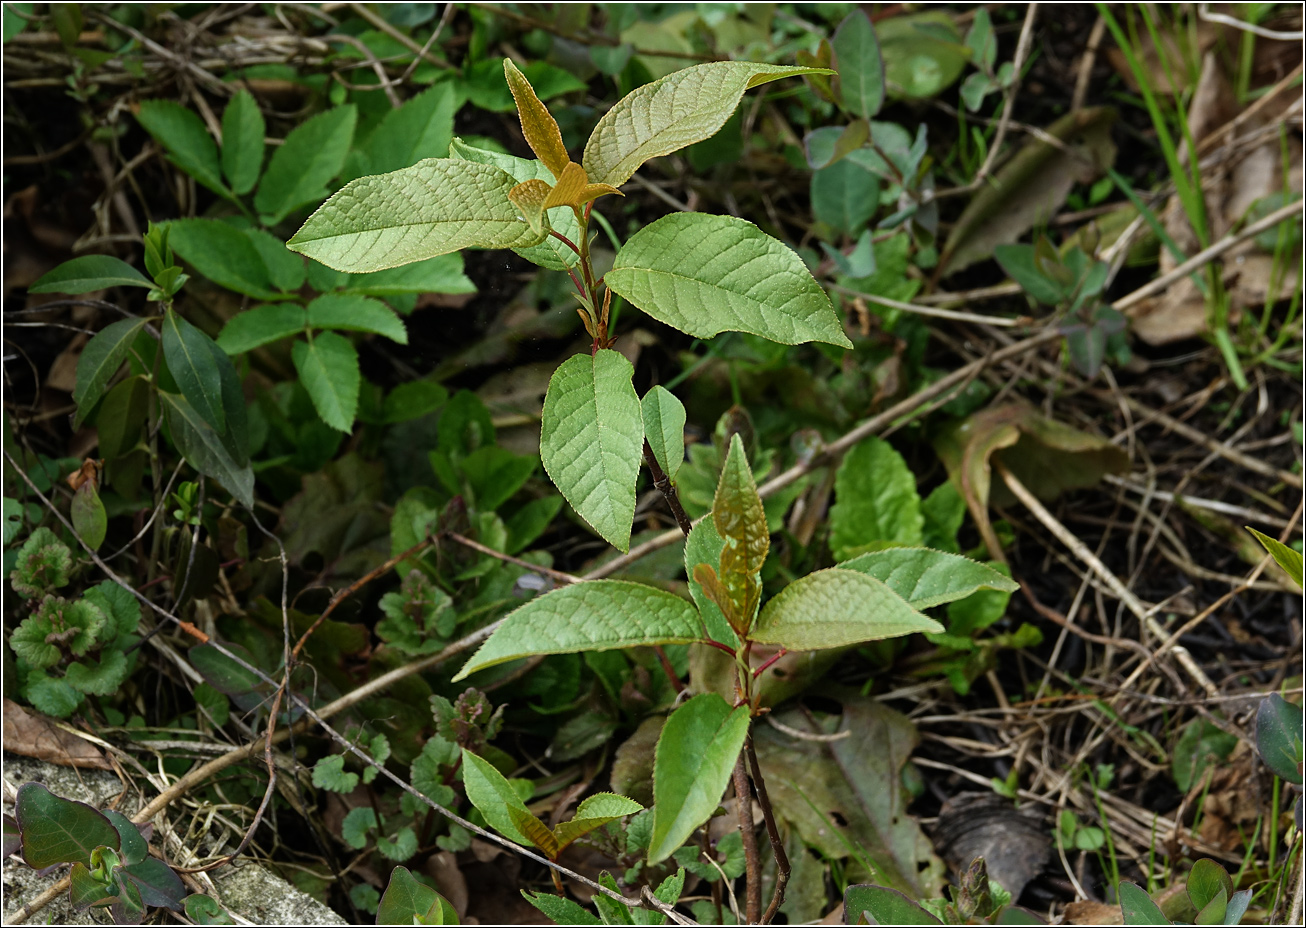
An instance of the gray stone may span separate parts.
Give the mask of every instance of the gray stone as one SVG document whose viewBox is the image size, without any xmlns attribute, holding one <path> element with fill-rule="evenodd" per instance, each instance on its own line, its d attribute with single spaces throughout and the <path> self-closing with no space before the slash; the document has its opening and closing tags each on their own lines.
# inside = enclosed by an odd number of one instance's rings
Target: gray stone
<svg viewBox="0 0 1306 928">
<path fill-rule="evenodd" d="M 246 861 L 211 872 L 219 901 L 238 917 L 259 925 L 343 925 L 348 923 L 333 911 L 255 862 Z M 123 783 L 111 772 L 69 768 L 4 754 L 4 780 L 15 788 L 29 781 L 40 782 L 57 795 L 101 808 L 124 791 Z M 65 867 L 46 877 L 40 877 L 15 855 L 3 863 L 4 912 L 6 925 L 15 912 L 67 873 Z M 105 909 L 73 910 L 65 893 L 30 920 L 31 924 L 92 925 L 113 923 Z M 130 791 L 117 810 L 129 815 L 140 806 Z M 6 788 L 6 805 L 12 801 Z"/>
</svg>

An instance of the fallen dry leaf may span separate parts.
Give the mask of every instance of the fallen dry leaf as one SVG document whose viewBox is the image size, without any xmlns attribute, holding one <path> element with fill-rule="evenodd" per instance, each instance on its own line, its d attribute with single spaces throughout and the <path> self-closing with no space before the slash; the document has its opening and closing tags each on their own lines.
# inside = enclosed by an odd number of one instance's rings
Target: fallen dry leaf
<svg viewBox="0 0 1306 928">
<path fill-rule="evenodd" d="M 108 770 L 114 769 L 102 752 L 87 741 L 57 726 L 54 720 L 33 711 L 28 710 L 6 698 L 3 703 L 3 742 L 5 751 L 63 766 Z"/>
<path fill-rule="evenodd" d="M 1078 925 L 1118 925 L 1123 924 L 1123 914 L 1120 906 L 1089 900 L 1082 900 L 1068 903 L 1065 908 L 1064 914 L 1065 924 Z"/>
<path fill-rule="evenodd" d="M 963 873 L 977 857 L 984 857 L 990 878 L 1000 884 L 1018 899 L 1028 883 L 1041 872 L 1049 857 L 1051 837 L 1042 816 L 1034 817 L 1018 811 L 1009 800 L 990 792 L 986 793 L 964 793 L 950 798 L 942 806 L 934 834 L 936 847 L 954 872 Z"/>
</svg>

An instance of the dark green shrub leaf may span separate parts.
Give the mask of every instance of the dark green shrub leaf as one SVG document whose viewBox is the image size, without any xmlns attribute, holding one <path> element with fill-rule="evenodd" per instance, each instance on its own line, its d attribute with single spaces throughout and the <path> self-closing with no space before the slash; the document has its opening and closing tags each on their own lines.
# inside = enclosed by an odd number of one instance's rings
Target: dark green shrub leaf
<svg viewBox="0 0 1306 928">
<path fill-rule="evenodd" d="M 352 140 L 357 119 L 357 109 L 351 104 L 339 106 L 310 118 L 290 132 L 282 145 L 275 149 L 254 200 L 255 208 L 263 215 L 266 225 L 275 225 L 297 208 L 327 196 L 329 182 L 341 171 Z"/>
<path fill-rule="evenodd" d="M 80 692 L 93 695 L 108 696 L 116 693 L 128 674 L 128 664 L 126 656 L 120 651 L 108 649 L 101 652 L 101 658 L 98 662 L 86 659 L 70 664 L 66 670 L 65 679 L 68 684 Z"/>
<path fill-rule="evenodd" d="M 274 290 L 266 264 L 250 237 L 232 225 L 222 221 L 206 219 L 180 219 L 168 222 L 169 245 L 199 273 L 221 287 L 259 299 L 278 299 L 284 297 Z"/>
<path fill-rule="evenodd" d="M 1299 587 L 1303 587 L 1303 558 L 1302 554 L 1275 539 L 1248 526 L 1247 530 L 1256 537 L 1287 575 L 1295 581 Z"/>
<path fill-rule="evenodd" d="M 109 381 L 127 358 L 137 336 L 148 322 L 147 318 L 131 318 L 112 323 L 95 335 L 85 346 L 78 361 L 76 383 L 72 397 L 78 408 L 74 420 L 74 428 L 78 428 L 100 399 Z"/>
<path fill-rule="evenodd" d="M 149 100 L 141 103 L 136 114 L 137 119 L 150 135 L 165 148 L 170 161 L 205 187 L 224 197 L 231 198 L 231 193 L 222 182 L 217 147 L 200 117 L 190 110 L 171 100 Z"/>
<path fill-rule="evenodd" d="M 142 902 L 148 906 L 164 907 L 179 912 L 183 909 L 182 900 L 187 894 L 186 887 L 176 873 L 163 861 L 150 857 L 146 857 L 138 863 L 123 867 L 120 873 L 124 884 L 129 882 L 139 894 Z"/>
<path fill-rule="evenodd" d="M 459 465 L 474 493 L 476 508 L 482 511 L 493 511 L 514 495 L 525 483 L 535 471 L 537 459 L 533 456 L 518 455 L 498 446 L 485 446 L 474 451 L 461 461 Z"/>
<path fill-rule="evenodd" d="M 221 378 L 214 356 L 209 347 L 212 339 L 170 309 L 166 314 L 163 326 L 162 347 L 169 371 L 188 402 L 218 434 L 226 433 L 226 422 L 222 399 Z"/>
<path fill-rule="evenodd" d="M 308 315 L 303 307 L 293 303 L 261 304 L 238 314 L 228 321 L 219 335 L 216 343 L 229 355 L 236 355 L 305 331 Z"/>
<path fill-rule="evenodd" d="M 869 924 L 890 925 L 941 925 L 940 921 L 901 892 L 891 888 L 870 884 L 849 885 L 844 893 L 845 923 L 850 924 L 862 924 L 864 918 Z"/>
<path fill-rule="evenodd" d="M 356 415 L 361 378 L 356 351 L 348 339 L 330 331 L 317 333 L 311 341 L 296 341 L 291 352 L 294 364 L 318 414 L 326 424 L 342 432 L 351 432 Z"/>
<path fill-rule="evenodd" d="M 28 782 L 19 787 L 15 804 L 15 814 L 22 837 L 22 850 L 25 861 L 36 870 L 60 863 L 79 862 L 88 867 L 92 865 L 91 854 L 97 847 L 104 846 L 117 850 L 120 845 L 118 832 L 104 815 L 85 803 L 72 801 L 56 796 L 40 783 Z"/>
<path fill-rule="evenodd" d="M 137 270 L 116 257 L 104 255 L 86 255 L 64 262 L 45 274 L 27 288 L 29 293 L 48 293 L 81 294 L 116 286 L 132 286 L 152 288 L 154 284 Z"/>
<path fill-rule="evenodd" d="M 249 240 L 266 266 L 271 283 L 278 290 L 289 292 L 298 291 L 305 281 L 307 273 L 304 259 L 286 248 L 284 242 L 279 238 L 259 228 L 247 228 L 242 231 Z"/>
<path fill-rule="evenodd" d="M 397 865 L 390 874 L 390 879 L 377 910 L 376 925 L 401 925 L 424 924 L 433 925 L 458 924 L 456 914 L 450 904 L 434 890 L 415 879 L 407 868 Z"/>
<path fill-rule="evenodd" d="M 1031 297 L 1041 305 L 1054 307 L 1067 297 L 1067 292 L 1060 282 L 1044 274 L 1035 259 L 1035 246 L 1026 244 L 998 245 L 994 250 L 994 257 L 1007 275 L 1011 277 Z"/>
<path fill-rule="evenodd" d="M 1195 909 L 1200 912 L 1222 892 L 1225 904 L 1233 891 L 1232 879 L 1222 866 L 1210 858 L 1202 858 L 1195 862 L 1186 882 L 1186 892 Z M 1223 903 L 1219 914 L 1223 915 Z"/>
<path fill-rule="evenodd" d="M 668 858 L 717 808 L 748 732 L 749 716 L 747 707 L 733 708 L 715 693 L 697 695 L 675 710 L 667 720 L 657 744 L 654 769 L 654 797 L 652 835 L 648 851 L 648 863 L 656 864 Z"/>
<path fill-rule="evenodd" d="M 186 654 L 193 665 L 214 689 L 232 698 L 242 710 L 248 711 L 263 701 L 259 691 L 267 686 L 257 675 L 234 661 L 211 644 L 205 643 L 191 648 Z M 224 647 L 253 665 L 252 655 L 241 646 L 227 642 Z"/>
<path fill-rule="evenodd" d="M 560 496 L 551 494 L 524 504 L 506 523 L 509 539 L 506 553 L 515 555 L 526 549 L 543 534 L 561 510 L 564 501 Z"/>
<path fill-rule="evenodd" d="M 597 926 L 605 923 L 571 899 L 543 892 L 533 893 L 522 890 L 522 897 L 557 925 L 576 925 Z M 591 46 L 591 52 L 599 52 L 599 46 Z"/>
<path fill-rule="evenodd" d="M 697 613 L 691 603 L 673 594 L 652 587 L 625 581 L 597 580 L 568 585 L 540 596 L 508 615 L 496 631 L 454 677 L 455 683 L 480 669 L 529 655 L 611 650 L 642 645 L 690 643 L 701 638 Z"/>
<path fill-rule="evenodd" d="M 867 14 L 860 10 L 854 10 L 842 22 L 831 41 L 838 73 L 840 97 L 845 107 L 856 115 L 867 118 L 877 115 L 884 102 L 885 90 L 885 68 L 874 28 Z"/>
<path fill-rule="evenodd" d="M 884 440 L 871 436 L 854 446 L 844 457 L 836 476 L 836 501 L 830 511 L 830 547 L 837 560 L 846 560 L 859 553 L 868 545 L 883 542 L 912 546 L 920 546 L 924 521 L 914 476 L 899 453 Z"/>
<path fill-rule="evenodd" d="M 200 472 L 218 481 L 239 501 L 248 508 L 253 506 L 253 472 L 247 462 L 247 455 L 239 454 L 229 436 L 223 436 L 214 431 L 191 406 L 184 396 L 160 391 L 159 396 L 172 437 L 183 457 Z"/>
<path fill-rule="evenodd" d="M 400 344 L 408 344 L 408 335 L 403 321 L 386 305 L 375 299 L 352 293 L 325 294 L 312 301 L 307 308 L 307 321 L 312 328 L 368 332 L 380 334 Z"/>
<path fill-rule="evenodd" d="M 223 139 L 221 158 L 222 169 L 234 193 L 241 195 L 249 193 L 257 182 L 262 166 L 266 128 L 264 119 L 257 103 L 248 90 L 241 89 L 232 97 L 223 113 L 222 125 Z"/>
<path fill-rule="evenodd" d="M 366 159 L 365 167 L 368 174 L 382 174 L 411 166 L 424 159 L 448 157 L 453 134 L 454 115 L 459 103 L 452 83 L 446 81 L 438 84 L 412 98 L 399 108 L 390 110 L 360 148 Z"/>
<path fill-rule="evenodd" d="M 131 452 L 140 441 L 148 411 L 149 383 L 143 376 L 133 376 L 125 379 L 112 388 L 105 397 L 96 416 L 100 453 L 105 459 L 111 461 Z"/>
</svg>

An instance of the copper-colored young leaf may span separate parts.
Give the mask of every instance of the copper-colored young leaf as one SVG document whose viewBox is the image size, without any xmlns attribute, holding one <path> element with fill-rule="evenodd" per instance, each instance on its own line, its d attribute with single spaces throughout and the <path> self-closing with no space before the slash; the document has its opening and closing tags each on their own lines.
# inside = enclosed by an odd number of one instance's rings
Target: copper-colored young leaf
<svg viewBox="0 0 1306 928">
<path fill-rule="evenodd" d="M 518 184 L 509 191 L 508 199 L 520 212 L 533 231 L 537 233 L 547 229 L 545 211 L 551 192 L 549 185 L 541 180 L 528 180 Z"/>
<path fill-rule="evenodd" d="M 719 580 L 734 604 L 741 627 L 736 625 L 736 631 L 742 632 L 752 620 L 760 599 L 761 589 L 758 575 L 769 550 L 769 533 L 765 514 L 740 436 L 732 436 L 731 444 L 718 484 L 713 506 L 713 520 L 719 534 L 725 543 L 720 560 Z"/>
<path fill-rule="evenodd" d="M 557 181 L 547 198 L 544 205 L 545 209 L 561 206 L 568 206 L 577 204 L 582 193 L 588 185 L 588 178 L 586 172 L 580 165 L 573 163 L 568 163 L 557 177 Z"/>
<path fill-rule="evenodd" d="M 504 58 L 504 69 L 507 82 L 515 100 L 526 141 L 539 159 L 560 182 L 570 162 L 558 125 L 544 104 L 540 101 L 528 80 L 510 59 Z"/>
<path fill-rule="evenodd" d="M 729 592 L 722 583 L 715 569 L 709 564 L 701 563 L 693 568 L 692 578 L 702 589 L 703 594 L 719 609 L 733 630 L 739 630 L 742 624 L 739 620 L 739 612 Z"/>
</svg>

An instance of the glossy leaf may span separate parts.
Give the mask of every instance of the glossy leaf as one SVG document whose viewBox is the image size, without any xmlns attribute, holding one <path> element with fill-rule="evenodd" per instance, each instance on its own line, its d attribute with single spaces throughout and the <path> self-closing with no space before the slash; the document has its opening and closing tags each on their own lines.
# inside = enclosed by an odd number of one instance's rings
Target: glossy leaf
<svg viewBox="0 0 1306 928">
<path fill-rule="evenodd" d="M 691 603 L 672 593 L 629 581 L 599 580 L 572 584 L 543 594 L 506 616 L 500 626 L 455 676 L 455 683 L 480 669 L 526 656 L 618 649 L 643 645 L 688 643 L 702 638 L 696 610 Z"/>
<path fill-rule="evenodd" d="M 104 901 L 112 901 L 116 898 L 109 893 L 109 886 L 95 878 L 87 867 L 81 861 L 74 863 L 69 874 L 70 887 L 69 902 L 74 909 L 78 909 L 98 904 Z"/>
<path fill-rule="evenodd" d="M 604 279 L 608 286 L 654 318 L 696 337 L 706 338 L 723 331 L 743 331 L 786 344 L 820 341 L 851 348 L 828 298 L 795 252 L 743 219 L 697 213 L 672 213 L 644 227 L 627 241 Z"/>
<path fill-rule="evenodd" d="M 501 248 L 537 245 L 546 235 L 532 231 L 507 197 L 517 181 L 497 167 L 462 160 L 430 159 L 391 174 L 356 179 L 337 192 L 310 217 L 286 245 L 336 270 L 351 272 L 377 271 L 472 247 Z"/>
<path fill-rule="evenodd" d="M 712 693 L 695 696 L 672 713 L 663 728 L 655 753 L 653 823 L 648 852 L 648 863 L 656 864 L 666 859 L 689 838 L 693 831 L 706 822 L 719 805 L 749 728 L 748 707 L 732 708 L 725 700 Z"/>
<path fill-rule="evenodd" d="M 357 408 L 361 378 L 356 351 L 349 340 L 332 332 L 320 332 L 311 341 L 295 341 L 292 350 L 292 360 L 316 410 L 324 422 L 339 431 L 348 432 L 352 430 Z"/>
<path fill-rule="evenodd" d="M 117 286 L 133 286 L 150 288 L 154 285 L 135 268 L 118 258 L 106 255 L 86 255 L 64 262 L 42 276 L 27 288 L 28 293 L 39 294 L 48 293 L 81 294 Z"/>
<path fill-rule="evenodd" d="M 515 810 L 530 819 L 539 820 L 532 815 L 507 779 L 487 760 L 463 748 L 462 753 L 463 781 L 469 801 L 477 808 L 492 827 L 511 840 L 526 846 L 535 844 L 515 825 L 510 810 Z"/>
<path fill-rule="evenodd" d="M 164 861 L 151 857 L 147 857 L 136 863 L 123 867 L 120 872 L 120 877 L 124 883 L 130 882 L 139 894 L 143 903 L 148 906 L 165 907 L 174 911 L 183 911 L 182 900 L 187 894 L 186 887 L 178 875 Z"/>
<path fill-rule="evenodd" d="M 1303 742 L 1303 711 L 1301 707 L 1288 702 L 1276 693 L 1263 700 L 1258 707 L 1256 722 L 1256 745 L 1262 759 L 1273 773 L 1289 783 L 1302 784 Z"/>
<path fill-rule="evenodd" d="M 266 130 L 265 122 L 257 103 L 249 91 L 242 88 L 232 97 L 223 113 L 222 126 L 223 140 L 221 154 L 222 169 L 233 192 L 240 195 L 249 193 L 257 183 L 262 167 Z"/>
<path fill-rule="evenodd" d="M 1225 905 L 1233 890 L 1232 879 L 1224 867 L 1209 858 L 1202 858 L 1195 862 L 1189 874 L 1186 886 L 1186 892 L 1195 909 L 1201 911 L 1222 892 Z M 1219 914 L 1223 915 L 1223 904 Z"/>
<path fill-rule="evenodd" d="M 924 548 L 903 548 L 899 547 L 867 553 L 836 565 L 841 569 L 857 571 L 882 581 L 896 594 L 918 611 L 964 598 L 977 590 L 986 589 L 1014 592 L 1020 585 L 993 568 L 961 556 Z"/>
<path fill-rule="evenodd" d="M 686 414 L 684 407 L 674 395 L 660 385 L 649 390 L 641 401 L 641 408 L 645 439 L 648 443 L 659 466 L 673 483 L 684 458 L 684 433 Z"/>
<path fill-rule="evenodd" d="M 917 545 L 921 543 L 924 520 L 913 474 L 900 454 L 887 442 L 872 436 L 860 442 L 845 455 L 836 475 L 836 501 L 830 511 L 830 547 L 837 560 L 847 559 L 865 546 L 877 542 Z"/>
<path fill-rule="evenodd" d="M 864 118 L 874 117 L 883 105 L 885 93 L 885 70 L 874 28 L 866 13 L 857 8 L 844 19 L 831 41 L 838 73 L 840 94 L 844 106 L 853 113 Z"/>
<path fill-rule="evenodd" d="M 586 145 L 582 163 L 591 182 L 619 186 L 625 183 L 644 162 L 711 137 L 723 126 L 738 105 L 747 89 L 781 78 L 811 73 L 825 73 L 821 69 L 731 61 L 706 63 L 679 70 L 631 92 L 608 111 L 597 123 Z"/>
<path fill-rule="evenodd" d="M 79 537 L 93 550 L 97 550 L 103 542 L 107 531 L 107 517 L 105 508 L 99 496 L 95 480 L 87 480 L 75 491 L 70 507 L 70 518 Z"/>
<path fill-rule="evenodd" d="M 307 314 L 303 307 L 293 303 L 260 304 L 236 315 L 226 323 L 217 339 L 217 345 L 230 355 L 237 355 L 290 336 L 304 332 L 307 324 Z"/>
<path fill-rule="evenodd" d="M 524 137 L 536 156 L 553 175 L 560 178 L 563 170 L 570 162 L 557 122 L 536 95 L 529 81 L 508 57 L 503 62 L 505 76 L 518 110 Z"/>
<path fill-rule="evenodd" d="M 711 639 L 733 647 L 738 646 L 738 638 L 721 608 L 707 594 L 702 585 L 695 577 L 696 569 L 700 566 L 711 568 L 719 563 L 724 543 L 711 520 L 705 519 L 694 525 L 685 543 L 684 560 L 691 595 L 700 612 L 703 625 Z"/>
<path fill-rule="evenodd" d="M 918 612 L 880 581 L 856 571 L 833 568 L 814 572 L 795 581 L 765 604 L 750 635 L 754 640 L 795 650 L 813 650 L 843 646 L 920 632 L 942 633 L 943 626 Z"/>
<path fill-rule="evenodd" d="M 73 399 L 78 408 L 74 420 L 74 428 L 78 428 L 100 399 L 109 381 L 127 358 L 137 337 L 148 321 L 144 318 L 128 318 L 109 324 L 88 342 L 79 357 Z"/>
<path fill-rule="evenodd" d="M 898 890 L 871 884 L 848 885 L 844 895 L 845 923 L 853 925 L 862 924 L 864 918 L 868 924 L 889 925 L 939 925 L 943 923 Z"/>
<path fill-rule="evenodd" d="M 1247 531 L 1254 535 L 1261 544 L 1273 557 L 1275 561 L 1284 571 L 1291 578 L 1296 582 L 1299 588 L 1303 586 L 1303 557 L 1301 553 L 1273 538 L 1255 529 L 1248 526 Z"/>
<path fill-rule="evenodd" d="M 1117 888 L 1121 905 L 1124 925 L 1170 925 L 1171 923 L 1144 889 L 1134 883 L 1122 880 Z"/>
<path fill-rule="evenodd" d="M 265 217 L 265 225 L 275 225 L 297 208 L 320 199 L 328 193 L 328 184 L 341 171 L 351 143 L 357 119 L 357 109 L 351 104 L 337 107 L 307 119 L 288 134 L 283 144 L 275 149 L 254 199 L 255 208 Z"/>
<path fill-rule="evenodd" d="M 319 296 L 307 305 L 307 322 L 312 328 L 367 332 L 382 335 L 400 344 L 408 344 L 408 336 L 403 320 L 389 307 L 378 300 L 356 294 L 342 293 Z"/>
<path fill-rule="evenodd" d="M 162 347 L 169 371 L 186 400 L 219 435 L 226 431 L 226 419 L 222 401 L 221 376 L 213 354 L 209 349 L 210 337 L 170 309 L 165 316 L 162 329 Z"/>
<path fill-rule="evenodd" d="M 164 148 L 172 162 L 202 185 L 224 197 L 232 195 L 222 181 L 217 147 L 198 114 L 172 100 L 149 100 L 141 103 L 136 114 L 137 119 L 150 135 Z"/>
<path fill-rule="evenodd" d="M 254 479 L 252 470 L 229 440 L 215 432 L 191 406 L 184 396 L 161 391 L 159 395 L 172 437 L 183 457 L 200 472 L 219 481 L 242 504 L 248 507 L 253 506 L 253 489 Z"/>
<path fill-rule="evenodd" d="M 505 171 L 518 183 L 530 180 L 540 180 L 550 184 L 555 183 L 555 176 L 539 161 L 523 159 L 511 155 L 479 149 L 455 139 L 450 148 L 451 155 L 455 158 L 493 166 Z M 537 244 L 525 247 L 517 246 L 512 250 L 534 263 L 553 270 L 562 270 L 575 267 L 579 260 L 577 252 L 550 234 Z M 563 208 L 549 211 L 549 222 L 552 229 L 575 244 L 580 240 L 579 227 L 573 211 Z"/>
<path fill-rule="evenodd" d="M 22 853 L 27 864 L 35 869 L 42 869 L 60 863 L 80 862 L 91 867 L 91 854 L 97 847 L 104 846 L 117 850 L 121 844 L 118 833 L 104 815 L 85 803 L 68 800 L 55 795 L 40 783 L 28 782 L 19 787 L 15 804 L 15 814 L 22 837 Z"/>
<path fill-rule="evenodd" d="M 113 810 L 106 810 L 102 813 L 108 819 L 119 835 L 120 841 L 119 851 L 122 861 L 127 864 L 135 864 L 148 857 L 148 844 L 137 825 L 130 821 L 125 815 Z"/>
<path fill-rule="evenodd" d="M 635 503 L 635 487 L 642 455 L 643 429 L 640 401 L 632 386 L 633 366 L 623 355 L 605 348 L 592 355 L 576 355 L 561 364 L 550 380 L 542 411 L 540 449 L 543 465 L 550 478 L 581 517 L 603 538 L 624 552 L 628 550 Z"/>
<path fill-rule="evenodd" d="M 1252 889 L 1235 892 L 1229 899 L 1224 914 L 1224 924 L 1237 925 L 1245 914 L 1252 897 Z"/>
</svg>

